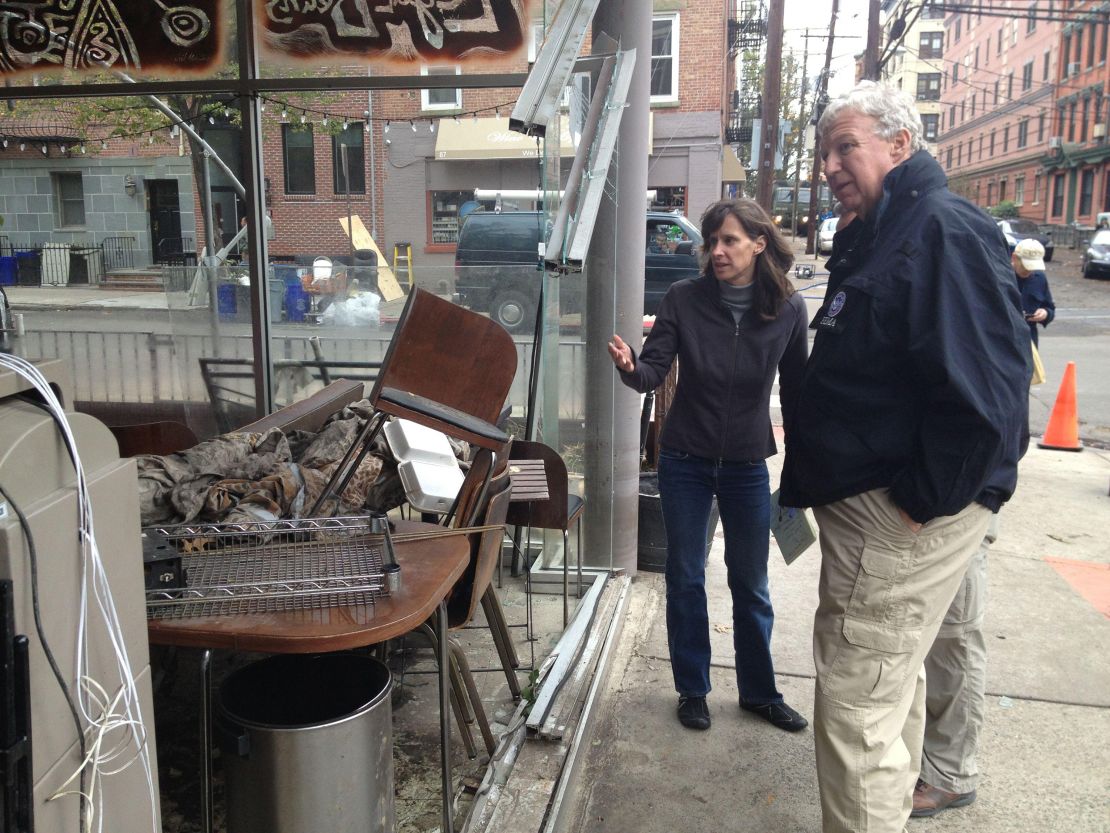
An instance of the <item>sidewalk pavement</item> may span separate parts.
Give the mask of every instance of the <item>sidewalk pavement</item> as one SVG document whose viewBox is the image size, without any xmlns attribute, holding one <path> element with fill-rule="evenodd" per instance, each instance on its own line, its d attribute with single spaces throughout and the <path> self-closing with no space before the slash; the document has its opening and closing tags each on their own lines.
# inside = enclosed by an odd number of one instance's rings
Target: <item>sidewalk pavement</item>
<svg viewBox="0 0 1110 833">
<path fill-rule="evenodd" d="M 909 833 L 1046 833 L 1105 833 L 1110 830 L 1110 546 L 1110 452 L 1089 448 L 1078 454 L 1034 448 L 1022 460 L 1018 492 L 1000 514 L 1000 536 L 989 555 L 989 598 L 985 628 L 988 645 L 988 708 L 980 758 L 982 778 L 975 804 L 909 823 Z M 633 582 L 632 600 L 604 692 L 595 707 L 595 728 L 579 770 L 568 830 L 595 833 L 672 833 L 689 831 L 794 833 L 821 830 L 812 729 L 790 735 L 739 709 L 731 636 L 731 607 L 723 563 L 723 537 L 718 527 L 706 572 L 713 658 L 710 706 L 713 724 L 708 732 L 687 731 L 678 722 L 665 633 L 663 576 L 642 572 Z M 788 567 L 772 543 L 770 581 L 776 619 L 772 645 L 779 687 L 788 702 L 812 719 L 814 684 L 811 633 L 820 562 L 817 544 Z M 782 454 L 772 459 L 772 482 L 776 482 Z"/>
</svg>

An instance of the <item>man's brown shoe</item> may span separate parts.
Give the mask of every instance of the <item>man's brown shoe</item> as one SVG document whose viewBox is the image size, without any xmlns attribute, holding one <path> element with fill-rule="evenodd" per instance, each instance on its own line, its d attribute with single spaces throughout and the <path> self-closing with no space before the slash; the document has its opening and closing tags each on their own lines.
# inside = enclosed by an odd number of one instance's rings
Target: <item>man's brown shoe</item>
<svg viewBox="0 0 1110 833">
<path fill-rule="evenodd" d="M 910 816 L 914 818 L 931 817 L 947 809 L 967 806 L 976 800 L 976 790 L 965 793 L 953 793 L 934 787 L 919 779 L 916 785 L 913 796 L 913 806 Z"/>
</svg>

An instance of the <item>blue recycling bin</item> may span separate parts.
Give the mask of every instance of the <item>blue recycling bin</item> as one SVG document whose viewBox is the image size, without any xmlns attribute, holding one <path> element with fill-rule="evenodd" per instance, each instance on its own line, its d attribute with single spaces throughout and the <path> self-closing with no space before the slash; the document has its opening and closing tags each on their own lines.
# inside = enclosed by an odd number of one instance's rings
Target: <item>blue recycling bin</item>
<svg viewBox="0 0 1110 833">
<path fill-rule="evenodd" d="M 237 304 L 236 295 L 237 285 L 229 283 L 222 283 L 217 286 L 217 310 L 220 319 L 226 321 L 235 320 L 237 316 Z"/>
<path fill-rule="evenodd" d="M 0 256 L 0 285 L 15 285 L 17 280 L 16 259 L 14 256 Z"/>
<path fill-rule="evenodd" d="M 310 306 L 310 299 L 297 278 L 291 282 L 287 282 L 285 288 L 285 313 L 287 322 L 304 322 Z"/>
</svg>

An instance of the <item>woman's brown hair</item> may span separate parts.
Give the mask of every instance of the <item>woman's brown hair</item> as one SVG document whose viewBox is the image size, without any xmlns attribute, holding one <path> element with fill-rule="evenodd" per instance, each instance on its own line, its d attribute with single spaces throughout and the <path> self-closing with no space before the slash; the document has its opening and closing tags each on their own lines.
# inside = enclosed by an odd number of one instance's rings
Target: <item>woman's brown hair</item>
<svg viewBox="0 0 1110 833">
<path fill-rule="evenodd" d="M 701 267 L 704 274 L 713 275 L 712 259 L 708 248 L 710 238 L 717 233 L 729 215 L 735 217 L 746 234 L 754 240 L 760 236 L 764 237 L 766 244 L 762 252 L 756 255 L 754 278 L 753 307 L 763 320 L 772 320 L 776 318 L 784 302 L 795 291 L 786 274 L 794 260 L 792 252 L 778 229 L 761 206 L 751 199 L 742 198 L 733 200 L 721 200 L 709 206 L 701 217 L 701 231 L 703 242 L 701 257 Z"/>
</svg>

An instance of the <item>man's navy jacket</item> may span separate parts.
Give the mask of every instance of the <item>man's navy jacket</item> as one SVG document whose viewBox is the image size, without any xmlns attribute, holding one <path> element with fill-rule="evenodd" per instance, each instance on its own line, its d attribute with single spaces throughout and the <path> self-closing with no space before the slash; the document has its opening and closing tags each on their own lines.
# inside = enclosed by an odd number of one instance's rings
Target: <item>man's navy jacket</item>
<svg viewBox="0 0 1110 833">
<path fill-rule="evenodd" d="M 786 448 L 780 502 L 789 506 L 820 506 L 877 488 L 889 487 L 893 501 L 917 522 L 957 513 L 975 500 L 996 512 L 1015 489 L 1018 461 L 1028 444 L 1028 393 L 1032 367 L 1030 342 L 1006 245 L 994 220 L 968 201 L 949 192 L 943 170 L 927 152 L 921 150 L 886 174 L 882 201 L 866 220 L 858 220 L 837 235 L 825 300 L 810 326 L 817 331 L 798 400 L 785 427 Z"/>
</svg>

